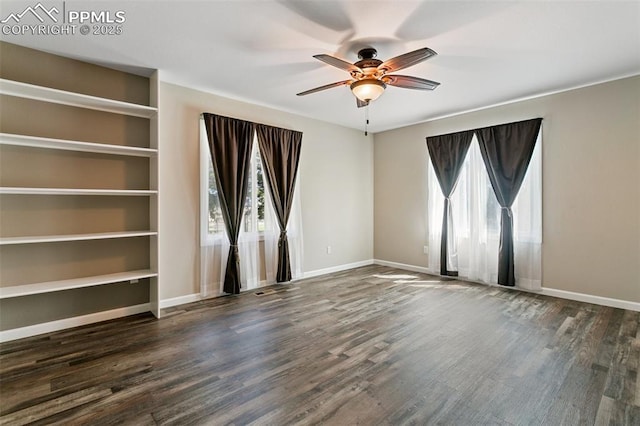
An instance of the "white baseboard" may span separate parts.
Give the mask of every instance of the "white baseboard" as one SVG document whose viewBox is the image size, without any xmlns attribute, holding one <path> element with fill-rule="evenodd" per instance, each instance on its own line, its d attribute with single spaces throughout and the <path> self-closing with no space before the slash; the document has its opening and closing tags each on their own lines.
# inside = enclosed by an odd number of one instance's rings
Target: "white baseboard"
<svg viewBox="0 0 640 426">
<path fill-rule="evenodd" d="M 374 264 L 383 266 L 392 267 L 400 269 L 409 271 L 430 274 L 434 274 L 431 270 L 425 267 L 411 265 L 383 260 L 375 259 Z"/>
<path fill-rule="evenodd" d="M 305 272 L 303 274 L 302 279 L 305 279 L 315 277 L 332 273 L 339 272 L 359 267 L 366 266 L 374 264 L 373 258 L 368 260 L 362 261 L 346 264 L 336 266 L 317 270 Z"/>
<path fill-rule="evenodd" d="M 513 287 L 503 287 L 508 289 L 544 295 L 599 305 L 623 309 L 640 312 L 640 303 L 629 301 L 573 292 L 543 287 L 541 291 L 534 291 Z M 423 267 L 388 261 L 376 259 L 373 261 L 377 265 L 392 267 L 409 271 L 430 274 L 439 276 L 438 272 L 434 272 L 425 267 Z M 463 278 L 451 277 L 463 281 L 470 281 Z M 479 283 L 481 284 L 492 286 L 495 284 Z"/>
<path fill-rule="evenodd" d="M 206 299 L 218 297 L 226 295 L 223 293 L 219 294 L 215 294 L 204 297 L 199 293 L 191 294 L 168 299 L 164 299 L 160 301 L 160 309 L 186 304 L 199 301 Z M 260 290 L 259 289 L 266 286 L 276 284 L 268 281 L 264 280 L 259 283 L 258 287 L 252 288 L 251 289 L 241 288 L 241 293 Z"/>
<path fill-rule="evenodd" d="M 604 297 L 586 294 L 548 288 L 543 287 L 541 292 L 536 292 L 536 293 L 550 296 L 560 298 L 595 304 L 640 312 L 640 303 L 623 300 Z"/>
<path fill-rule="evenodd" d="M 89 324 L 113 319 L 151 311 L 151 307 L 149 303 L 120 308 L 69 318 L 7 330 L 0 332 L 0 342 L 5 342 L 70 328 Z"/>
<path fill-rule="evenodd" d="M 194 302 L 202 300 L 202 297 L 200 293 L 195 293 L 193 294 L 166 299 L 161 300 L 159 305 L 160 309 L 162 309 L 175 306 Z"/>
<path fill-rule="evenodd" d="M 141 313 L 151 311 L 151 305 L 148 303 L 138 305 L 120 308 L 74 317 L 48 322 L 2 331 L 0 331 L 0 342 L 5 342 L 75 327 Z M 174 298 L 161 300 L 160 309 L 189 303 L 201 300 L 202 298 L 200 294 L 193 294 Z"/>
</svg>

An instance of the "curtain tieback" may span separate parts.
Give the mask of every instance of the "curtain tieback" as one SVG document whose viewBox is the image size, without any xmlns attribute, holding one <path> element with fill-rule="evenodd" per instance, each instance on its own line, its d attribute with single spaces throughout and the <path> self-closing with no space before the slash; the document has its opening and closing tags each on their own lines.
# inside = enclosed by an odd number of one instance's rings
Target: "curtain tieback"
<svg viewBox="0 0 640 426">
<path fill-rule="evenodd" d="M 507 207 L 501 206 L 501 210 L 506 210 L 509 217 L 512 217 L 512 211 L 511 207 Z"/>
<path fill-rule="evenodd" d="M 278 242 L 278 247 L 281 247 L 283 242 L 283 241 L 288 240 L 287 235 L 287 234 L 286 230 L 281 230 Z"/>
<path fill-rule="evenodd" d="M 233 248 L 238 248 L 238 245 L 236 244 L 230 244 L 230 247 Z"/>
</svg>

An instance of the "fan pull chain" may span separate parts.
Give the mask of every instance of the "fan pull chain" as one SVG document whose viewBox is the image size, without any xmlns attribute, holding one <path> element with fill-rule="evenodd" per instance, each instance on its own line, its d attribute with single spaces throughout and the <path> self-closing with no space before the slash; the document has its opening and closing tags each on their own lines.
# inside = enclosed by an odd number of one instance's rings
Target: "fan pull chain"
<svg viewBox="0 0 640 426">
<path fill-rule="evenodd" d="M 366 137 L 368 134 L 369 116 L 369 105 L 368 103 L 365 107 L 365 128 L 364 133 Z"/>
</svg>

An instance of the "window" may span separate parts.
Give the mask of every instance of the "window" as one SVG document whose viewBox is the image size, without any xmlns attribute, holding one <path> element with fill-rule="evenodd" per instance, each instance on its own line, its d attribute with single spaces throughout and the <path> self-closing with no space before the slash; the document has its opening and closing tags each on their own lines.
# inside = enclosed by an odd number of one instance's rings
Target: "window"
<svg viewBox="0 0 640 426">
<path fill-rule="evenodd" d="M 461 277 L 489 283 L 497 283 L 498 258 L 501 221 L 501 209 L 491 185 L 476 137 L 474 136 L 463 164 L 456 187 L 451 197 L 453 231 L 449 231 L 449 251 L 450 257 Z M 512 207 L 513 215 L 515 269 L 518 286 L 527 289 L 541 289 L 542 199 L 542 138 L 540 132 L 523 182 Z M 428 211 L 429 269 L 437 274 L 440 269 L 440 244 L 444 198 L 430 160 L 428 166 Z"/>
<path fill-rule="evenodd" d="M 240 259 L 240 274 L 243 289 L 250 289 L 275 282 L 277 274 L 278 244 L 280 232 L 276 214 L 268 192 L 266 170 L 262 161 L 256 136 L 254 134 L 250 164 L 247 173 L 247 185 L 244 209 L 242 213 L 237 246 Z M 200 122 L 200 165 L 199 169 L 200 197 L 199 212 L 200 246 L 200 276 L 201 294 L 206 297 L 222 294 L 230 243 L 227 237 L 220 201 L 219 193 L 212 162 L 204 118 Z M 287 228 L 287 234 L 292 274 L 293 278 L 300 278 L 302 274 L 302 256 L 303 252 L 301 207 L 299 196 L 300 190 L 296 188 Z M 296 186 L 300 185 L 297 179 Z"/>
<path fill-rule="evenodd" d="M 265 229 L 265 186 L 262 163 L 258 147 L 257 140 L 254 139 L 253 149 L 248 180 L 247 192 L 245 202 L 243 222 L 243 232 L 263 232 Z M 218 189 L 216 183 L 215 175 L 211 158 L 209 153 L 208 158 L 208 189 L 207 193 L 208 201 L 208 234 L 213 235 L 225 232 L 225 227 L 218 195 Z"/>
<path fill-rule="evenodd" d="M 474 135 L 459 175 L 458 182 L 451 197 L 451 203 L 453 211 L 453 220 L 456 237 L 469 238 L 473 231 L 477 232 L 481 242 L 485 243 L 487 238 L 498 240 L 500 232 L 500 207 L 493 190 L 480 153 L 476 136 Z M 442 220 L 441 213 L 438 220 Z"/>
<path fill-rule="evenodd" d="M 254 138 L 253 150 L 248 181 L 247 193 L 245 201 L 244 214 L 244 219 L 243 223 L 245 232 L 263 232 L 265 228 L 264 213 L 265 215 L 265 193 L 262 161 L 260 155 L 256 138 Z"/>
<path fill-rule="evenodd" d="M 219 201 L 217 185 L 216 184 L 215 176 L 211 159 L 209 159 L 208 180 L 208 234 L 215 234 L 220 233 L 225 231 L 221 208 Z"/>
</svg>

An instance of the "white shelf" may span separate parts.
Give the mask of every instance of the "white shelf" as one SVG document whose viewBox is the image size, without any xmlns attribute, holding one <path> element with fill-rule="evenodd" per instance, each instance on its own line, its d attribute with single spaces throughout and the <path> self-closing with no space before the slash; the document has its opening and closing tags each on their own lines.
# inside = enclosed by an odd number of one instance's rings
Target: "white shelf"
<svg viewBox="0 0 640 426">
<path fill-rule="evenodd" d="M 39 236 L 8 237 L 0 238 L 0 245 L 11 245 L 26 244 L 77 241 L 95 240 L 110 239 L 127 238 L 158 235 L 156 231 L 131 231 L 127 232 L 114 232 L 100 233 L 78 234 Z"/>
<path fill-rule="evenodd" d="M 0 299 L 4 299 L 66 290 L 129 281 L 152 277 L 156 277 L 158 274 L 150 270 L 138 270 L 134 271 L 79 278 L 20 285 L 16 286 L 0 287 Z"/>
<path fill-rule="evenodd" d="M 0 79 L 0 94 L 19 97 L 53 103 L 96 110 L 145 118 L 151 118 L 157 114 L 157 108 L 153 107 L 98 97 L 35 85 L 4 79 Z"/>
<path fill-rule="evenodd" d="M 48 138 L 13 134 L 0 133 L 0 144 L 6 145 L 53 149 L 118 155 L 145 157 L 150 157 L 157 154 L 156 149 L 134 147 L 95 143 Z"/>
<path fill-rule="evenodd" d="M 0 194 L 15 195 L 93 195 L 116 196 L 148 196 L 157 194 L 157 190 L 125 190 L 103 189 L 86 189 L 64 188 L 42 188 L 20 187 L 0 187 Z"/>
</svg>

